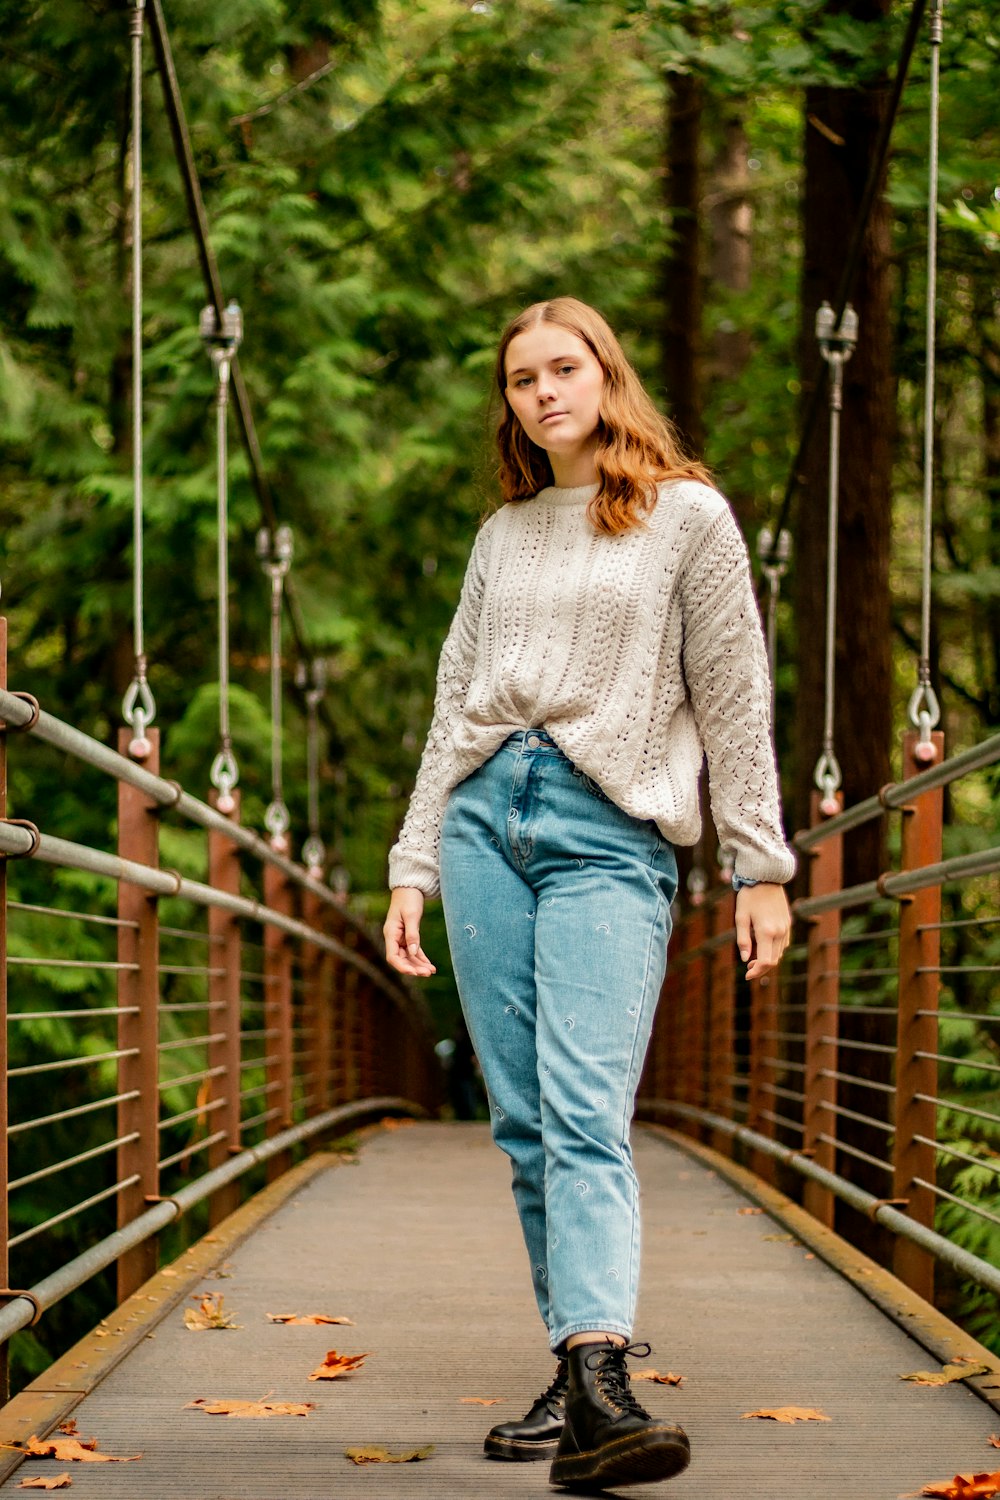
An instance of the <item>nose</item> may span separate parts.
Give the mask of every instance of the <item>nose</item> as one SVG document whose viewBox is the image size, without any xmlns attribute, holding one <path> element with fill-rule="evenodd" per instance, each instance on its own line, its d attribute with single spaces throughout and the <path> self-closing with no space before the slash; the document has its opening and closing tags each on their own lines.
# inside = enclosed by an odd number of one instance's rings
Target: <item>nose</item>
<svg viewBox="0 0 1000 1500">
<path fill-rule="evenodd" d="M 555 383 L 551 373 L 540 373 L 536 387 L 536 397 L 540 404 L 550 402 L 555 396 Z"/>
</svg>

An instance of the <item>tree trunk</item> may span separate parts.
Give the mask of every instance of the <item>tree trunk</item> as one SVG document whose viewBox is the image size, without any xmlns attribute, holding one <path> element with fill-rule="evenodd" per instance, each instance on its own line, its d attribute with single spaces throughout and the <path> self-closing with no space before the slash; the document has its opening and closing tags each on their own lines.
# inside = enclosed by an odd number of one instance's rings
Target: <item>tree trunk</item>
<svg viewBox="0 0 1000 1500">
<path fill-rule="evenodd" d="M 981 345 L 979 361 L 983 414 L 983 462 L 984 496 L 987 514 L 986 539 L 986 562 L 989 567 L 1000 568 L 1000 343 L 997 338 L 1000 301 L 995 287 L 985 268 L 976 276 L 975 288 L 976 323 L 980 331 Z M 985 630 L 984 673 L 980 691 L 987 708 L 987 724 L 996 724 L 1000 717 L 1000 598 L 994 595 L 984 602 Z"/>
<path fill-rule="evenodd" d="M 889 571 L 895 396 L 891 357 L 888 210 L 880 191 L 873 208 L 851 297 L 860 319 L 859 345 L 845 369 L 839 500 L 839 569 L 836 647 L 835 749 L 842 769 L 847 806 L 875 792 L 890 779 L 892 712 Z M 813 87 L 806 91 L 805 173 L 801 351 L 804 391 L 807 396 L 818 356 L 813 324 L 819 304 L 835 295 L 886 102 L 884 82 L 862 88 Z M 794 580 L 797 632 L 797 719 L 795 729 L 795 822 L 806 822 L 814 767 L 822 746 L 827 538 L 828 418 L 822 412 L 805 460 L 797 514 Z M 845 850 L 845 884 L 875 878 L 884 867 L 884 836 L 881 819 L 850 835 Z M 831 1 L 826 10 L 868 19 L 888 11 L 889 0 Z"/>
<path fill-rule="evenodd" d="M 749 147 L 742 117 L 734 103 L 717 99 L 709 112 L 718 119 L 706 203 L 711 242 L 709 275 L 712 286 L 737 295 L 750 291 L 753 212 L 748 190 L 750 174 L 748 165 Z M 743 409 L 732 393 L 749 360 L 751 349 L 750 332 L 738 310 L 735 299 L 714 331 L 708 372 L 709 380 L 724 388 L 724 411 L 732 415 Z M 732 490 L 727 494 L 745 533 L 750 534 L 756 520 L 754 495 Z"/>
<path fill-rule="evenodd" d="M 699 202 L 701 195 L 700 144 L 703 97 L 703 81 L 692 73 L 670 77 L 668 94 L 665 199 L 669 215 L 669 246 L 664 268 L 664 328 L 663 373 L 668 412 L 688 450 L 700 457 L 705 446 L 701 382 L 701 338 L 702 304 Z"/>
</svg>

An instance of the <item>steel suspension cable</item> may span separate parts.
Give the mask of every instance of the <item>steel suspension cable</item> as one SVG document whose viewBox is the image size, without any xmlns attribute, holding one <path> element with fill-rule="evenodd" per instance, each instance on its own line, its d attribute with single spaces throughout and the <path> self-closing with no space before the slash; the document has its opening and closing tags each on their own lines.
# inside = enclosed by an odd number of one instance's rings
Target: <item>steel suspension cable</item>
<svg viewBox="0 0 1000 1500">
<path fill-rule="evenodd" d="M 914 0 L 888 102 L 873 153 L 869 172 L 859 206 L 842 272 L 832 303 L 835 326 L 839 324 L 850 296 L 863 249 L 868 223 L 886 165 L 892 132 L 898 112 L 911 60 L 919 37 L 927 0 Z M 799 443 L 790 468 L 777 518 L 768 526 L 773 540 L 771 554 L 782 531 L 788 524 L 792 502 L 799 487 L 801 471 L 819 414 L 827 375 L 827 366 L 821 360 L 814 369 L 811 389 L 803 418 Z"/>
<path fill-rule="evenodd" d="M 275 848 L 287 850 L 287 834 L 290 824 L 290 815 L 283 796 L 281 633 L 283 591 L 293 554 L 293 536 L 289 526 L 280 526 L 273 535 L 266 526 L 258 531 L 256 545 L 263 568 L 271 583 L 270 638 L 270 685 L 272 740 L 271 752 L 272 798 L 265 812 L 264 821 Z"/>
<path fill-rule="evenodd" d="M 230 813 L 236 805 L 232 793 L 240 777 L 233 750 L 229 708 L 229 583 L 228 560 L 228 415 L 230 376 L 233 360 L 242 338 L 242 317 L 238 304 L 230 302 L 223 311 L 221 324 L 211 303 L 201 311 L 199 332 L 208 350 L 216 376 L 217 528 L 219 748 L 210 770 L 210 780 L 219 793 L 217 805 L 220 812 Z"/>
<path fill-rule="evenodd" d="M 145 0 L 133 0 L 129 13 L 131 56 L 131 221 L 132 247 L 132 427 L 134 676 L 123 700 L 122 717 L 134 732 L 128 751 L 137 759 L 146 759 L 152 747 L 145 731 L 155 718 L 155 702 L 148 683 L 144 636 L 143 467 L 143 390 L 142 341 L 143 290 L 142 279 L 142 104 L 142 48 Z"/>
<path fill-rule="evenodd" d="M 921 622 L 917 685 L 909 701 L 908 712 L 911 722 L 921 733 L 914 751 L 915 758 L 926 763 L 937 758 L 931 732 L 940 719 L 940 707 L 931 683 L 930 654 L 936 374 L 936 321 L 940 80 L 940 56 L 943 33 L 943 0 L 932 0 L 930 20 L 930 45 L 931 51 L 928 190 L 927 217 L 927 279 L 925 317 L 926 362 L 925 369 L 923 455 L 923 498 L 921 540 Z"/>
<path fill-rule="evenodd" d="M 308 667 L 301 661 L 295 675 L 297 686 L 305 691 L 307 711 L 307 784 L 309 836 L 302 849 L 302 857 L 311 876 L 320 879 L 325 858 L 325 848 L 320 835 L 319 784 L 319 735 L 318 712 L 326 688 L 327 668 L 325 660 L 316 657 Z"/>
</svg>

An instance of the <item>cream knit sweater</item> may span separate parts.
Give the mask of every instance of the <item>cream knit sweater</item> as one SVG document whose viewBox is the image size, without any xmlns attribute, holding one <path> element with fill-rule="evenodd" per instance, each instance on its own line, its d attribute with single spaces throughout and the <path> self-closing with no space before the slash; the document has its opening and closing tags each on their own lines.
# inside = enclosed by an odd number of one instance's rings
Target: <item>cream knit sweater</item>
<svg viewBox="0 0 1000 1500">
<path fill-rule="evenodd" d="M 701 833 L 697 778 L 706 753 L 713 816 L 724 850 L 734 856 L 736 872 L 749 880 L 786 882 L 796 863 L 784 841 L 769 724 L 770 691 L 765 646 L 743 540 L 727 502 L 714 489 L 693 481 L 660 484 L 656 504 L 644 524 L 612 538 L 596 531 L 585 512 L 598 487 L 544 489 L 528 501 L 507 503 L 478 532 L 457 611 L 441 652 L 433 718 L 408 812 L 389 860 L 389 883 L 437 895 L 439 830 L 450 791 L 489 758 L 513 731 L 531 727 L 545 729 L 574 764 L 595 781 L 616 804 L 638 819 L 654 819 L 668 841 L 692 845 Z"/>
</svg>

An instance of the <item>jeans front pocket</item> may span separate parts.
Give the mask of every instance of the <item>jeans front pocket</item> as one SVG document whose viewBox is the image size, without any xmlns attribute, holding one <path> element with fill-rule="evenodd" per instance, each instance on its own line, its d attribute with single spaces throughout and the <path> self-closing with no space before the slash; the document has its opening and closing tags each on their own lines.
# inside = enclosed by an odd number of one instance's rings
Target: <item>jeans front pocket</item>
<svg viewBox="0 0 1000 1500">
<path fill-rule="evenodd" d="M 572 771 L 574 776 L 593 797 L 605 803 L 611 803 L 611 800 L 595 780 L 574 765 Z"/>
</svg>

